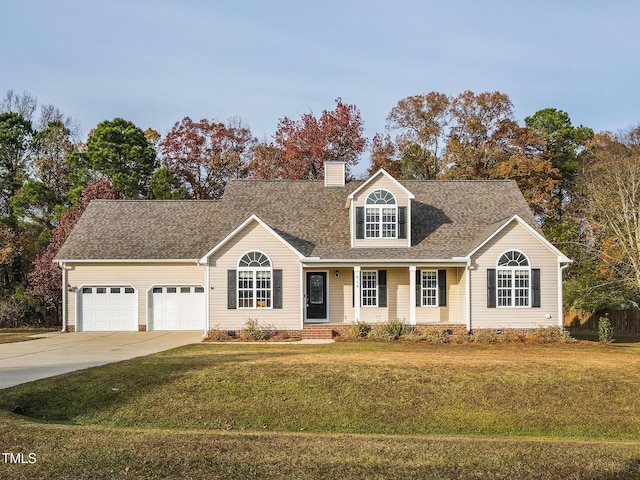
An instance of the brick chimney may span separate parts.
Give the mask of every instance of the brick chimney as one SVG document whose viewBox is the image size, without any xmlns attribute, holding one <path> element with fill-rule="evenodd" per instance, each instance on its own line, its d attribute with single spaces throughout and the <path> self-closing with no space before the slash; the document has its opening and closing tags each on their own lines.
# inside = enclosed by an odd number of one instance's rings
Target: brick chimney
<svg viewBox="0 0 640 480">
<path fill-rule="evenodd" d="M 329 160 L 324 163 L 324 175 L 325 187 L 338 186 L 345 186 L 345 162 L 338 160 Z"/>
</svg>

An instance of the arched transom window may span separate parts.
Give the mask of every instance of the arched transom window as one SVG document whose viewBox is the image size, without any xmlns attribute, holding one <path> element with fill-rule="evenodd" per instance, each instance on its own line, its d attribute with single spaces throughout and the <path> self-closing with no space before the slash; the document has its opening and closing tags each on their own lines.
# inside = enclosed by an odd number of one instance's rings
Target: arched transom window
<svg viewBox="0 0 640 480">
<path fill-rule="evenodd" d="M 522 252 L 515 250 L 510 250 L 501 255 L 498 261 L 496 270 L 497 276 L 497 307 L 530 307 L 531 271 L 529 260 Z"/>
<path fill-rule="evenodd" d="M 272 308 L 272 267 L 270 259 L 263 253 L 258 251 L 250 251 L 243 255 L 238 262 L 237 277 L 237 282 L 238 308 Z"/>
<path fill-rule="evenodd" d="M 366 200 L 365 217 L 365 238 L 397 238 L 397 203 L 395 197 L 389 191 L 380 189 L 370 193 Z"/>
</svg>

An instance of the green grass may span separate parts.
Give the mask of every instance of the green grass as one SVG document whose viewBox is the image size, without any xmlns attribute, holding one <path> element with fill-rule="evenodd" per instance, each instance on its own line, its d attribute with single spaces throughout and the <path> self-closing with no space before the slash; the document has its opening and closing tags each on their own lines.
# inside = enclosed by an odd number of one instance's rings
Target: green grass
<svg viewBox="0 0 640 480">
<path fill-rule="evenodd" d="M 52 475 L 85 478 L 119 478 L 126 473 L 144 478 L 200 478 L 197 472 L 206 467 L 209 478 L 248 478 L 252 476 L 282 478 L 640 478 L 640 346 L 602 346 L 584 343 L 563 345 L 437 345 L 386 343 L 339 343 L 327 345 L 269 345 L 201 344 L 1 390 L 0 406 L 6 413 L 19 403 L 27 415 L 0 414 L 0 434 L 4 450 L 40 453 L 37 465 L 5 465 L 7 476 L 0 470 L 1 478 Z"/>
</svg>

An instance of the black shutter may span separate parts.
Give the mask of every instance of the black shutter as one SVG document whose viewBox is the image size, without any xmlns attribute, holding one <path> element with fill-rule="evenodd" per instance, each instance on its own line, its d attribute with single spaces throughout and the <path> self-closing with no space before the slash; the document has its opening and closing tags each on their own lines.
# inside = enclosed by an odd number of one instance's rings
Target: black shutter
<svg viewBox="0 0 640 480">
<path fill-rule="evenodd" d="M 364 239 L 364 207 L 356 207 L 356 238 L 359 239 Z"/>
<path fill-rule="evenodd" d="M 236 309 L 236 269 L 231 270 L 231 269 L 227 271 L 228 282 L 227 283 L 228 304 L 227 309 Z"/>
<path fill-rule="evenodd" d="M 407 239 L 406 219 L 406 215 L 407 207 L 401 206 L 403 207 L 398 207 L 398 239 Z"/>
<path fill-rule="evenodd" d="M 487 308 L 496 308 L 496 269 L 487 269 Z M 469 272 L 466 273 L 469 274 Z"/>
<path fill-rule="evenodd" d="M 273 309 L 282 309 L 282 269 L 273 269 Z"/>
<path fill-rule="evenodd" d="M 438 270 L 438 298 L 440 307 L 445 307 L 447 304 L 446 294 L 447 290 L 446 281 L 446 270 L 442 269 L 443 270 Z"/>
<path fill-rule="evenodd" d="M 541 308 L 540 281 L 540 269 L 531 269 L 532 277 L 532 307 L 537 308 Z"/>
<path fill-rule="evenodd" d="M 378 270 L 378 307 L 387 307 L 387 270 Z"/>
<path fill-rule="evenodd" d="M 422 305 L 422 281 L 421 272 L 420 270 L 416 270 L 415 281 L 415 293 L 416 299 L 415 303 L 417 307 L 423 306 Z"/>
</svg>

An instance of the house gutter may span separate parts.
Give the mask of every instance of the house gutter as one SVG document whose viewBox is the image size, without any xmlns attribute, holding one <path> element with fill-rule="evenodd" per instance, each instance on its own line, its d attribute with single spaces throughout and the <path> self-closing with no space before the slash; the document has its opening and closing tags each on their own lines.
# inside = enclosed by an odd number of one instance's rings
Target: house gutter
<svg viewBox="0 0 640 480">
<path fill-rule="evenodd" d="M 467 333 L 471 332 L 471 270 L 471 259 L 467 257 L 466 272 L 465 278 L 466 294 L 466 306 L 465 304 L 466 312 L 466 325 Z"/>
<path fill-rule="evenodd" d="M 204 271 L 205 279 L 204 277 L 205 300 L 205 329 L 203 334 L 203 338 L 206 338 L 210 329 L 210 299 L 209 301 L 210 293 L 210 282 L 209 277 L 210 271 L 209 262 L 207 261 Z M 202 268 L 201 264 L 200 259 L 196 259 L 196 264 L 198 268 Z"/>
<path fill-rule="evenodd" d="M 59 265 L 62 271 L 62 286 L 61 284 L 62 292 L 62 328 L 61 332 L 64 333 L 66 332 L 67 318 L 67 273 L 66 267 L 64 262 L 59 262 Z"/>
<path fill-rule="evenodd" d="M 558 325 L 560 328 L 564 328 L 563 321 L 563 291 L 562 274 L 563 270 L 570 266 L 570 263 L 566 263 L 563 265 L 559 260 L 558 277 Z"/>
</svg>

